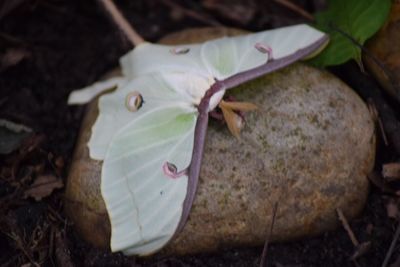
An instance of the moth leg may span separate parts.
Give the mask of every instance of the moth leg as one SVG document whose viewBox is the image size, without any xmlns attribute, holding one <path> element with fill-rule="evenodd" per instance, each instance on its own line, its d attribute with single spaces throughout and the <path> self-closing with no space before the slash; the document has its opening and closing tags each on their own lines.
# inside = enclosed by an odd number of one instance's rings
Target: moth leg
<svg viewBox="0 0 400 267">
<path fill-rule="evenodd" d="M 242 102 L 236 101 L 235 97 L 230 95 L 229 94 L 226 98 L 219 103 L 218 107 L 221 109 L 222 105 L 224 108 L 228 108 L 234 110 L 243 120 L 245 119 L 244 112 L 252 111 L 258 109 L 257 105 L 247 102 Z M 210 114 L 211 116 L 211 111 Z"/>
<path fill-rule="evenodd" d="M 209 113 L 210 117 L 211 117 L 219 121 L 224 122 L 224 119 L 223 114 L 222 114 L 218 111 L 214 109 L 215 110 L 210 111 Z"/>
<path fill-rule="evenodd" d="M 236 138 L 240 139 L 240 132 L 244 125 L 245 119 L 244 121 L 244 116 L 243 112 L 252 111 L 258 108 L 255 104 L 247 102 L 226 101 L 222 100 L 219 105 L 219 106 L 222 111 L 229 130 Z"/>
<path fill-rule="evenodd" d="M 176 165 L 175 165 L 172 163 L 168 162 L 164 162 L 163 166 L 162 167 L 164 174 L 170 178 L 175 179 L 176 179 L 183 176 L 187 176 L 189 167 L 186 168 L 178 172 Z"/>
<path fill-rule="evenodd" d="M 222 105 L 221 102 L 218 107 L 219 107 L 220 111 L 215 109 L 209 112 L 210 117 L 222 122 L 223 123 L 225 123 L 226 119 L 221 111 L 222 110 L 221 106 L 232 109 L 233 110 L 243 119 L 244 119 L 244 112 L 249 111 L 251 111 L 257 109 L 257 106 L 251 103 L 245 102 L 239 102 L 235 101 L 234 97 L 230 96 L 229 96 L 224 100 L 226 101 L 222 100 L 223 101 Z"/>
</svg>

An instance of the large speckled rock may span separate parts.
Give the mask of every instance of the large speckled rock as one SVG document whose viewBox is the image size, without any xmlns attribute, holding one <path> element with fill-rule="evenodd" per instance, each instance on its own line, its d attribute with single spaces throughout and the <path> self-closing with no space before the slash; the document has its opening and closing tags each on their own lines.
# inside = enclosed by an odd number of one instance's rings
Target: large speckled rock
<svg viewBox="0 0 400 267">
<path fill-rule="evenodd" d="M 350 218 L 354 218 L 363 208 L 368 193 L 368 183 L 366 176 L 373 166 L 375 150 L 374 126 L 366 106 L 356 94 L 342 82 L 330 74 L 301 64 L 296 64 L 285 69 L 246 84 L 229 92 L 239 101 L 249 101 L 257 104 L 260 110 L 245 114 L 246 122 L 240 140 L 235 139 L 220 122 L 210 122 L 198 190 L 190 217 L 183 231 L 165 248 L 164 253 L 184 254 L 210 251 L 233 246 L 250 246 L 263 244 L 272 216 L 274 203 L 279 203 L 271 240 L 279 241 L 314 235 L 333 228 L 338 225 L 335 209 L 339 208 Z M 97 106 L 95 102 L 89 106 L 77 145 L 67 185 L 65 206 L 67 213 L 84 239 L 97 246 L 108 247 L 110 232 L 110 225 L 99 188 L 101 163 L 89 159 L 87 144 L 90 134 L 90 130 L 97 114 Z M 188 30 L 165 41 L 169 43 L 197 41 L 221 35 L 221 29 Z"/>
<path fill-rule="evenodd" d="M 389 18 L 385 25 L 381 29 L 372 39 L 367 42 L 367 49 L 374 57 L 374 59 L 369 56 L 364 56 L 365 64 L 382 86 L 383 88 L 400 102 L 400 27 L 400 1 L 393 1 Z M 380 61 L 380 66 L 374 61 L 376 60 Z M 385 70 L 381 69 L 383 64 Z"/>
</svg>

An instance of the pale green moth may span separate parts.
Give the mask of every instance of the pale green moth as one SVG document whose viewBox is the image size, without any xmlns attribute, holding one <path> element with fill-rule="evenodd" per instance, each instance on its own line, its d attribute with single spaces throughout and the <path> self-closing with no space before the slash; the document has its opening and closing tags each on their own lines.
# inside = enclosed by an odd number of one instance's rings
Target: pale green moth
<svg viewBox="0 0 400 267">
<path fill-rule="evenodd" d="M 235 37 L 215 39 L 201 44 L 172 46 L 143 43 L 121 58 L 123 77 L 115 78 L 88 87 L 72 93 L 69 100 L 71 104 L 87 102 L 95 95 L 110 87 L 117 86 L 116 91 L 101 96 L 99 100 L 99 115 L 92 129 L 92 134 L 88 145 L 91 158 L 103 161 L 101 183 L 101 190 L 109 215 L 112 227 L 111 244 L 112 251 L 121 251 L 127 255 L 145 255 L 153 253 L 165 246 L 183 227 L 188 217 L 196 190 L 208 120 L 208 113 L 218 105 L 226 90 L 292 63 L 297 60 L 310 56 L 327 43 L 328 38 L 325 34 L 306 25 L 297 25 L 288 27 Z"/>
</svg>

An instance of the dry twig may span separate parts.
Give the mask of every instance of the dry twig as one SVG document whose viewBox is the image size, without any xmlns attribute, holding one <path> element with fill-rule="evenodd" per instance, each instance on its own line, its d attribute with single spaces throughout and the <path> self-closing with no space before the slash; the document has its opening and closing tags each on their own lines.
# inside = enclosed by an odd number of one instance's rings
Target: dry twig
<svg viewBox="0 0 400 267">
<path fill-rule="evenodd" d="M 113 2 L 112 0 L 99 0 L 104 6 L 105 8 L 110 14 L 115 23 L 116 23 L 133 45 L 136 46 L 146 41 L 138 34 L 125 18 Z"/>
<path fill-rule="evenodd" d="M 339 218 L 351 241 L 355 247 L 359 246 L 360 243 L 359 242 L 355 236 L 354 233 L 351 228 L 346 218 L 340 208 L 337 208 L 336 210 Z"/>
<path fill-rule="evenodd" d="M 359 257 L 363 255 L 369 250 L 371 243 L 372 242 L 366 242 L 360 243 L 357 239 L 348 222 L 346 218 L 340 208 L 336 209 L 339 219 L 341 222 L 349 237 L 355 248 L 355 250 L 350 258 L 352 260 L 356 263 L 355 260 Z"/>
<path fill-rule="evenodd" d="M 183 7 L 174 2 L 170 0 L 162 0 L 162 3 L 171 8 L 178 10 L 187 16 L 194 19 L 209 25 L 217 27 L 221 27 L 223 25 L 214 19 L 210 17 L 196 12 Z"/>
<path fill-rule="evenodd" d="M 273 228 L 275 221 L 277 211 L 278 207 L 278 202 L 277 202 L 274 204 L 272 218 L 269 231 L 264 245 L 260 263 L 260 267 L 266 267 L 267 265 L 267 260 L 266 262 L 267 257 L 267 253 L 268 249 L 269 241 L 272 235 Z"/>
<path fill-rule="evenodd" d="M 295 4 L 288 0 L 273 0 L 277 3 L 287 8 L 296 13 L 309 20 L 314 21 L 314 16 L 299 6 Z"/>
<path fill-rule="evenodd" d="M 375 122 L 378 124 L 385 146 L 388 146 L 389 144 L 387 136 L 385 132 L 383 124 L 378 111 L 374 102 L 372 99 L 368 99 L 368 107 L 371 114 Z"/>
<path fill-rule="evenodd" d="M 386 267 L 387 266 L 392 255 L 396 244 L 399 238 L 400 234 L 400 222 L 399 220 L 397 228 L 395 233 L 388 251 L 386 255 L 383 264 L 382 262 L 382 267 Z"/>
</svg>

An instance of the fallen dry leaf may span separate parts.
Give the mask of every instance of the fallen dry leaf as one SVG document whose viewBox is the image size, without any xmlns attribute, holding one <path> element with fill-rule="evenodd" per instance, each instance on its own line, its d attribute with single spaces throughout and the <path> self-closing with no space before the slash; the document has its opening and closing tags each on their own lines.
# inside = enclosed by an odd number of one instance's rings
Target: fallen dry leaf
<svg viewBox="0 0 400 267">
<path fill-rule="evenodd" d="M 64 166 L 64 160 L 62 156 L 58 156 L 55 161 L 55 164 L 57 168 L 61 170 Z"/>
<path fill-rule="evenodd" d="M 370 235 L 372 234 L 374 229 L 374 225 L 371 223 L 369 223 L 366 227 L 366 232 L 369 236 Z"/>
<path fill-rule="evenodd" d="M 391 198 L 387 204 L 386 205 L 387 214 L 389 218 L 397 219 L 399 215 L 398 205 L 397 204 L 395 200 Z"/>
<path fill-rule="evenodd" d="M 2 71 L 8 68 L 18 64 L 20 62 L 24 59 L 30 56 L 30 54 L 27 50 L 20 48 L 9 48 L 5 53 L 1 55 L 0 60 L 0 71 Z"/>
<path fill-rule="evenodd" d="M 0 119 L 0 154 L 9 154 L 14 151 L 18 149 L 22 144 L 25 139 L 32 133 L 32 129 L 26 126 L 3 119 Z"/>
<path fill-rule="evenodd" d="M 59 156 L 55 158 L 54 163 L 55 171 L 58 176 L 61 176 L 62 174 L 62 173 L 64 166 L 64 160 L 62 156 Z"/>
<path fill-rule="evenodd" d="M 385 25 L 368 42 L 366 46 L 368 53 L 364 53 L 364 62 L 367 67 L 384 89 L 396 99 L 400 102 L 400 93 L 400 46 L 394 44 L 398 44 L 400 40 L 400 1 L 392 1 L 392 5 L 390 14 Z M 373 56 L 368 56 L 370 53 Z"/>
<path fill-rule="evenodd" d="M 393 194 L 398 194 L 398 192 L 394 191 L 391 187 L 387 185 L 386 181 L 385 181 L 380 173 L 376 171 L 369 173 L 367 176 L 370 181 L 383 192 Z M 400 197 L 400 194 L 399 195 Z"/>
<path fill-rule="evenodd" d="M 0 2 L 0 19 L 2 19 L 2 18 L 10 13 L 19 6 L 25 2 L 28 2 L 25 0 L 15 0 L 13 1 L 4 1 Z"/>
<path fill-rule="evenodd" d="M 382 174 L 384 178 L 391 181 L 394 180 L 400 179 L 400 163 L 396 162 L 394 163 L 388 163 L 383 165 Z"/>
<path fill-rule="evenodd" d="M 24 192 L 24 196 L 25 198 L 29 197 L 33 197 L 36 201 L 40 201 L 43 198 L 48 196 L 56 189 L 61 188 L 63 187 L 63 183 L 61 179 L 56 177 L 53 175 L 43 175 L 37 177 L 32 185 Z"/>
</svg>

